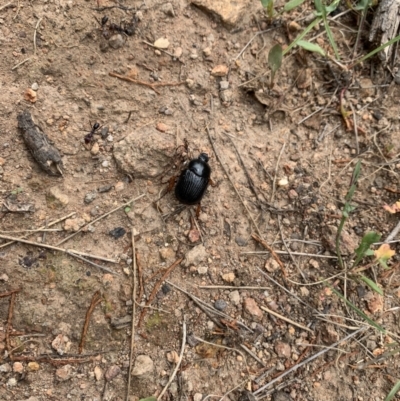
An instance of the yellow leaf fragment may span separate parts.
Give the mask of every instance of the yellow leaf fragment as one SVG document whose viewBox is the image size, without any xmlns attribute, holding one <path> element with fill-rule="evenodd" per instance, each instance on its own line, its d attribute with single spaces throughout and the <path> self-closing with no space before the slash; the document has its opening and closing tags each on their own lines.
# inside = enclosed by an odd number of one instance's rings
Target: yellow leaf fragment
<svg viewBox="0 0 400 401">
<path fill-rule="evenodd" d="M 376 259 L 381 260 L 387 261 L 388 260 L 393 256 L 395 255 L 395 251 L 391 249 L 389 244 L 382 244 L 375 252 L 374 250 L 374 254 L 376 258 Z"/>
<path fill-rule="evenodd" d="M 383 208 L 387 211 L 392 214 L 399 212 L 400 212 L 400 201 L 398 201 L 391 205 L 384 205 Z"/>
</svg>

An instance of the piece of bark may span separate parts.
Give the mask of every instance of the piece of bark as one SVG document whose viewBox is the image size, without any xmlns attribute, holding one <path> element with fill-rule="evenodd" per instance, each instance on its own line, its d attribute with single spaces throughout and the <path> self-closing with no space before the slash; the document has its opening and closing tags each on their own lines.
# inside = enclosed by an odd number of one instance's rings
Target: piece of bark
<svg viewBox="0 0 400 401">
<path fill-rule="evenodd" d="M 369 40 L 371 41 L 378 40 L 380 45 L 385 43 L 397 36 L 400 20 L 400 0 L 382 0 L 379 5 L 375 13 L 370 32 Z M 385 63 L 389 62 L 393 49 L 393 45 L 392 45 L 385 48 L 378 53 L 381 60 Z"/>
<path fill-rule="evenodd" d="M 59 151 L 51 144 L 49 139 L 43 131 L 33 122 L 32 117 L 29 111 L 27 109 L 18 115 L 18 126 L 22 134 L 25 143 L 36 161 L 44 171 L 51 175 L 62 175 L 62 160 Z"/>
</svg>

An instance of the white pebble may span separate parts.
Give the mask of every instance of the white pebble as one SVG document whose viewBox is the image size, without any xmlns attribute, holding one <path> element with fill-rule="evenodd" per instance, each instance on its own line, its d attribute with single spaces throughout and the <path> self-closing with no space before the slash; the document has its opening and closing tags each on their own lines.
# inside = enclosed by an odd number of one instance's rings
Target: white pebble
<svg viewBox="0 0 400 401">
<path fill-rule="evenodd" d="M 113 142 L 113 136 L 112 135 L 108 135 L 107 140 L 109 142 Z"/>
<path fill-rule="evenodd" d="M 40 88 L 39 87 L 38 83 L 34 82 L 31 86 L 31 88 L 32 90 L 36 91 Z"/>
<path fill-rule="evenodd" d="M 102 167 L 107 168 L 109 165 L 109 161 L 105 160 L 102 162 Z"/>
<path fill-rule="evenodd" d="M 278 181 L 278 185 L 282 187 L 283 186 L 287 186 L 288 184 L 289 183 L 287 178 L 285 177 L 283 178 Z"/>
</svg>

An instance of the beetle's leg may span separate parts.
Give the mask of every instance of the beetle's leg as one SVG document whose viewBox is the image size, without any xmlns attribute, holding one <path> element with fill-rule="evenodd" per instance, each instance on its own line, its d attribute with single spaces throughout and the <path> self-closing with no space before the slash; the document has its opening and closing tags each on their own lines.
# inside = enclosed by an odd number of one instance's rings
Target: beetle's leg
<svg viewBox="0 0 400 401">
<path fill-rule="evenodd" d="M 199 202 L 198 206 L 197 204 L 196 213 L 196 218 L 200 218 L 199 217 L 201 210 L 201 203 Z"/>
</svg>

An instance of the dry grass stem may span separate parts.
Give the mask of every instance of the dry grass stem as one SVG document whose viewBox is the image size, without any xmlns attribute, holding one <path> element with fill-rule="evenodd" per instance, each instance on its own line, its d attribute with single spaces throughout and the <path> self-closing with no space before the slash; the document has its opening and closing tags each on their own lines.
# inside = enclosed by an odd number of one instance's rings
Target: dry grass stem
<svg viewBox="0 0 400 401">
<path fill-rule="evenodd" d="M 311 333 L 315 333 L 312 330 L 305 326 L 295 322 L 294 321 L 275 312 L 264 306 L 260 306 L 261 309 L 270 314 L 276 317 L 293 325 L 299 328 L 307 331 Z"/>
<path fill-rule="evenodd" d="M 182 342 L 181 351 L 179 357 L 179 359 L 167 383 L 160 394 L 157 398 L 157 401 L 161 400 L 162 396 L 163 396 L 174 379 L 179 368 L 181 364 L 183 357 L 185 347 L 186 343 L 186 325 L 185 318 L 182 325 L 182 333 L 183 331 L 182 338 Z"/>
</svg>

